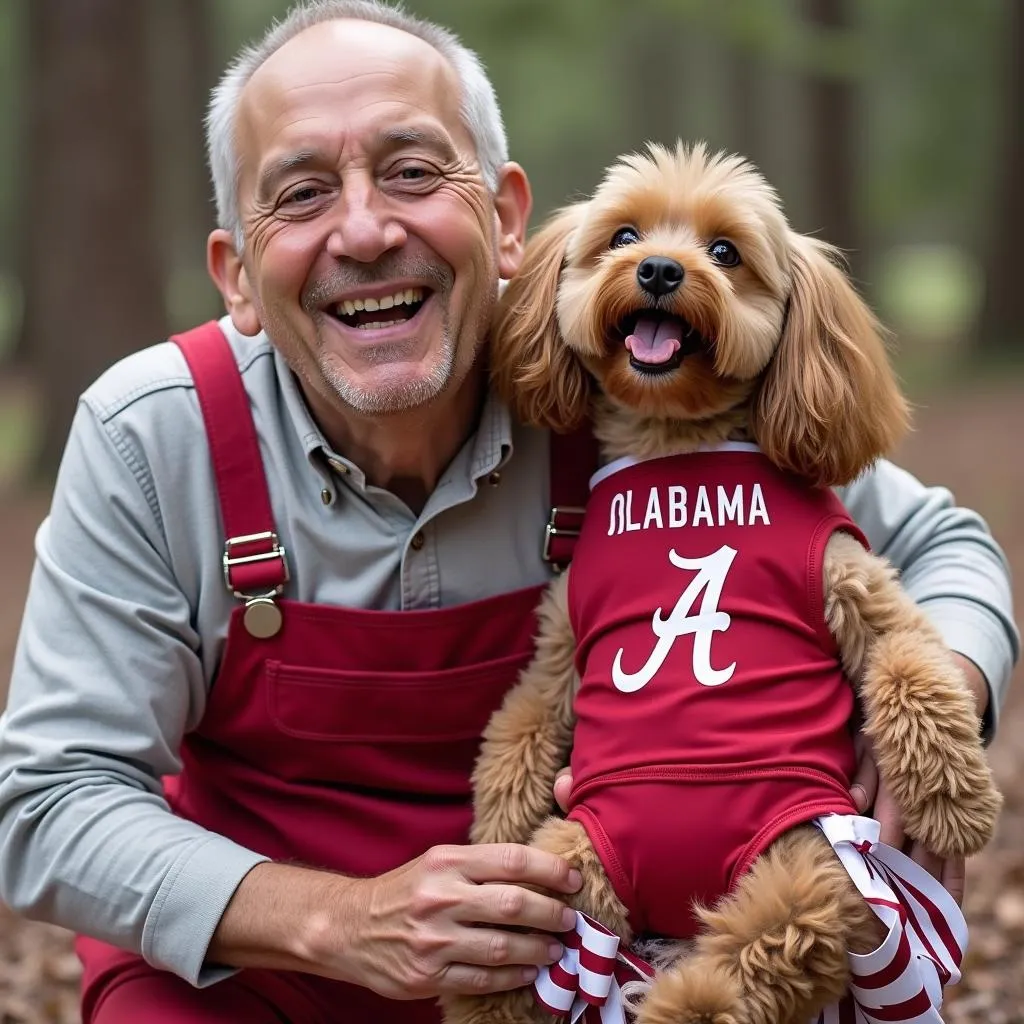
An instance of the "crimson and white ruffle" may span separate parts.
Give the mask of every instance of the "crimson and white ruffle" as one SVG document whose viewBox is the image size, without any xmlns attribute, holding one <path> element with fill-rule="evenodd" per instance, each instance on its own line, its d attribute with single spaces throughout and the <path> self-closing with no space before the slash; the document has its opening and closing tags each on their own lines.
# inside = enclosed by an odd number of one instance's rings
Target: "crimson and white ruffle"
<svg viewBox="0 0 1024 1024">
<path fill-rule="evenodd" d="M 939 1014 L 944 987 L 957 983 L 967 940 L 966 922 L 959 907 L 938 881 L 904 854 L 878 842 L 879 822 L 865 817 L 829 815 L 815 821 L 832 845 L 858 889 L 888 930 L 882 944 L 870 954 L 848 956 L 853 979 L 849 994 L 839 1003 L 825 1009 L 812 1024 L 943 1024 Z M 568 1016 L 570 1024 L 625 1024 L 628 1015 L 622 987 L 634 983 L 646 985 L 653 976 L 653 968 L 629 952 L 620 950 L 618 936 L 580 912 L 574 930 L 565 935 L 565 952 L 558 964 L 542 969 L 533 986 L 537 1001 L 556 1016 Z"/>
</svg>

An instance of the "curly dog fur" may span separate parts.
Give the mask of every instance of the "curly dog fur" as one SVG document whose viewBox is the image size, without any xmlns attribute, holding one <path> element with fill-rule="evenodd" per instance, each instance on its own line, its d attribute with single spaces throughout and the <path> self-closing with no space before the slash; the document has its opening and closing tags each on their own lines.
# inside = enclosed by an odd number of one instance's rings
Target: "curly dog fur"
<svg viewBox="0 0 1024 1024">
<path fill-rule="evenodd" d="M 681 146 L 624 157 L 609 170 L 593 198 L 558 212 L 531 240 L 522 270 L 503 295 L 492 341 L 492 369 L 497 386 L 520 419 L 559 431 L 591 418 L 605 459 L 675 455 L 727 440 L 754 440 L 773 463 L 820 488 L 848 482 L 895 445 L 907 426 L 908 410 L 889 365 L 882 329 L 842 272 L 834 249 L 789 228 L 774 192 L 747 161 Z M 941 856 L 975 853 L 990 839 L 1001 804 L 982 748 L 972 696 L 940 636 L 901 587 L 892 567 L 847 535 L 835 534 L 826 548 L 822 601 L 846 674 L 858 689 L 878 768 L 900 805 L 908 833 Z M 662 968 L 637 1010 L 640 1024 L 801 1024 L 842 995 L 848 984 L 847 952 L 867 952 L 878 943 L 880 926 L 819 831 L 803 825 L 780 837 L 715 907 L 697 909 L 702 928 L 690 950 Z M 581 825 L 550 816 L 552 783 L 573 744 L 574 648 L 565 574 L 554 581 L 542 603 L 537 655 L 488 727 L 475 776 L 475 842 L 527 841 L 560 854 L 581 870 L 586 881 L 574 904 L 632 941 L 627 915 Z M 637 284 L 638 263 L 651 255 L 670 257 L 685 269 L 685 284 L 666 300 L 668 310 L 691 326 L 702 343 L 669 372 L 639 373 L 616 326 L 644 305 Z M 522 991 L 510 995 L 452 1000 L 445 1007 L 448 1022 L 549 1020 Z"/>
</svg>

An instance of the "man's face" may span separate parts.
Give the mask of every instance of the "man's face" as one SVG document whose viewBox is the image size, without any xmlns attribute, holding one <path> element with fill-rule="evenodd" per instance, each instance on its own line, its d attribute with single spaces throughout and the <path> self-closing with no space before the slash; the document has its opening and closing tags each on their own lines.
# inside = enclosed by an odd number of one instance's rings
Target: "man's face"
<svg viewBox="0 0 1024 1024">
<path fill-rule="evenodd" d="M 320 24 L 290 41 L 263 64 L 244 89 L 238 117 L 239 201 L 244 232 L 243 275 L 255 317 L 305 383 L 315 405 L 342 406 L 369 414 L 393 413 L 421 405 L 465 381 L 490 318 L 501 264 L 498 241 L 502 231 L 494 200 L 482 179 L 473 142 L 461 121 L 459 83 L 450 65 L 430 46 L 409 34 L 376 24 L 347 20 Z"/>
</svg>

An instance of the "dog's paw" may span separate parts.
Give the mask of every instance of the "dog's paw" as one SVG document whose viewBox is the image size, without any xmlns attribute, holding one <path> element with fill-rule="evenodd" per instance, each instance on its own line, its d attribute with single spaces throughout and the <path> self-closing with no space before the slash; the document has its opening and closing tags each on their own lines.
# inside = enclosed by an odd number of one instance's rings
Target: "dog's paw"
<svg viewBox="0 0 1024 1024">
<path fill-rule="evenodd" d="M 536 829 L 555 808 L 552 783 L 553 773 L 530 769 L 542 765 L 529 738 L 518 737 L 515 741 L 489 739 L 473 774 L 474 802 L 474 820 L 471 830 L 471 840 L 474 844 L 489 843 L 526 843 Z"/>
<path fill-rule="evenodd" d="M 748 1024 L 743 1008 L 739 983 L 733 975 L 720 967 L 691 962 L 687 965 L 668 969 L 657 976 L 647 996 L 637 1010 L 635 1024 Z"/>
<path fill-rule="evenodd" d="M 474 845 L 497 843 L 527 843 L 536 827 L 535 816 L 522 801 L 511 800 L 503 804 L 488 800 L 479 802 L 475 818 L 470 831 L 470 840 Z"/>
<path fill-rule="evenodd" d="M 946 792 L 934 793 L 917 802 L 911 802 L 903 808 L 904 828 L 910 837 L 921 842 L 929 851 L 941 857 L 970 856 L 984 848 L 992 838 L 1003 802 L 1002 797 L 989 777 L 984 784 L 970 787 L 955 793 Z"/>
</svg>

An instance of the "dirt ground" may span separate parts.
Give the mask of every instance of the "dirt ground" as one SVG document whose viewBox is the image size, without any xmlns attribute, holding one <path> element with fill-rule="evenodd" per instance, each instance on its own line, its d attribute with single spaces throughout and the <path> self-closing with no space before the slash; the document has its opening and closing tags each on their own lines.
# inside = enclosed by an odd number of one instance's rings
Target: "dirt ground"
<svg viewBox="0 0 1024 1024">
<path fill-rule="evenodd" d="M 1024 681 L 1020 669 L 991 753 L 1007 802 L 997 840 L 970 864 L 966 913 L 972 931 L 962 983 L 948 993 L 944 1016 L 948 1024 L 1024 1024 Z M 928 483 L 941 482 L 953 490 L 959 502 L 983 512 L 1006 551 L 1019 581 L 1024 573 L 1024 381 L 975 387 L 917 410 L 917 429 L 897 459 Z M 77 965 L 65 934 L 54 928 L 21 923 L 0 907 L 0 1024 L 76 1024 Z M 0 494 L 0 528 L 5 560 L 4 587 L 0 594 L 0 701 L 6 681 L 31 563 L 32 534 L 45 509 L 44 498 Z"/>
</svg>

